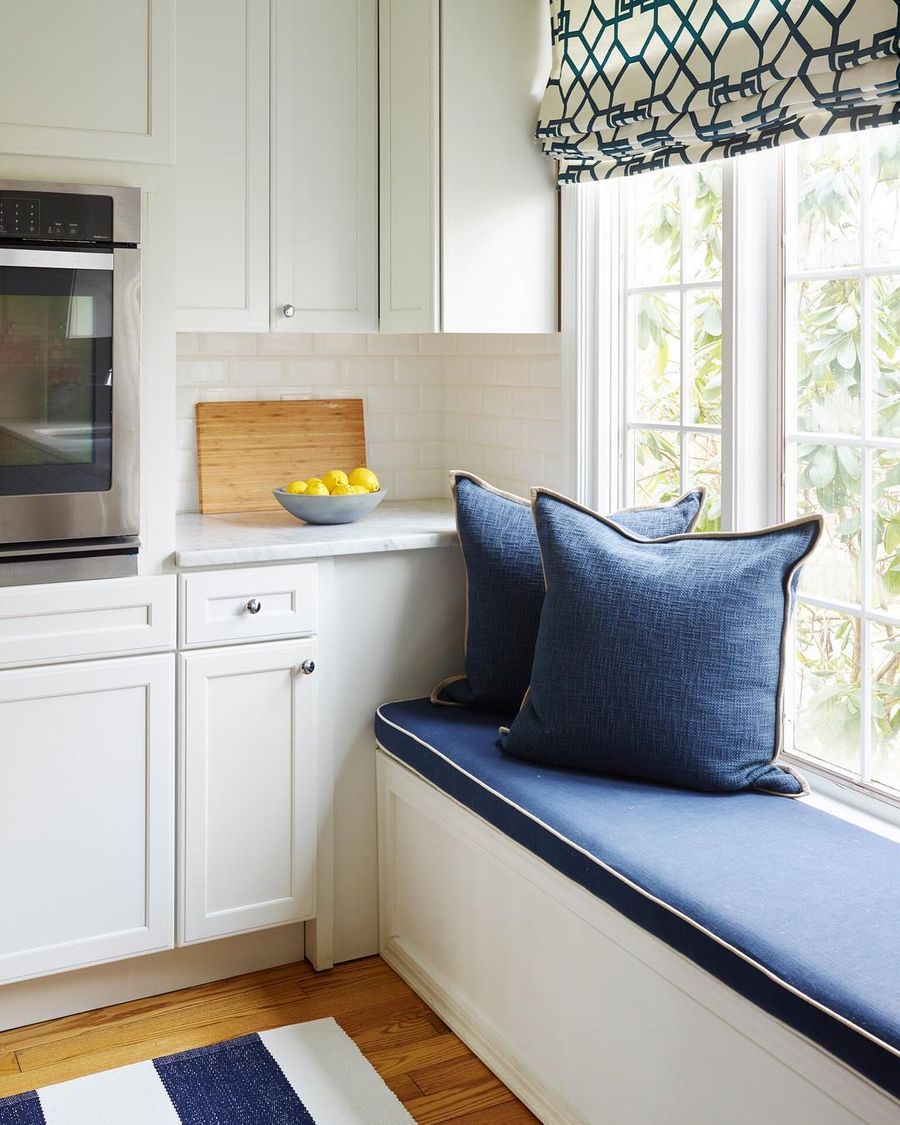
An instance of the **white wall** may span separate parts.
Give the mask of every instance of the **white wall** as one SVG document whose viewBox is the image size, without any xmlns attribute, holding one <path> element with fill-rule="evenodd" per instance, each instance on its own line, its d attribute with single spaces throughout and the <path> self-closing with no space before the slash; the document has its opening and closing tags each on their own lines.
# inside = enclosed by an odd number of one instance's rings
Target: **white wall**
<svg viewBox="0 0 900 1125">
<path fill-rule="evenodd" d="M 299 395 L 314 397 L 357 396 L 365 399 L 369 460 L 393 498 L 406 499 L 444 495 L 449 468 L 464 468 L 488 478 L 502 488 L 526 494 L 533 483 L 562 488 L 559 337 L 555 335 L 272 335 L 187 333 L 177 337 L 177 474 L 178 510 L 197 510 L 196 457 L 194 410 L 196 401 L 276 398 Z"/>
</svg>

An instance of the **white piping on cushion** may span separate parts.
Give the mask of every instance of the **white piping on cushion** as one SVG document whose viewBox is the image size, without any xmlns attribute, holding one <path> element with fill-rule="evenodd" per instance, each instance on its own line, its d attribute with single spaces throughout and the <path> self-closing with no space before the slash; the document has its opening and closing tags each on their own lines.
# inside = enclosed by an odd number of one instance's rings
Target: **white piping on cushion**
<svg viewBox="0 0 900 1125">
<path fill-rule="evenodd" d="M 546 831 L 649 900 L 662 907 L 743 960 L 775 983 L 900 1059 L 900 1050 L 887 1042 L 798 989 L 753 958 L 674 906 L 650 892 L 593 854 L 582 846 L 574 842 L 530 812 L 464 769 L 451 759 L 416 735 L 384 716 L 380 706 L 376 712 L 382 721 L 420 744 L 446 762 L 460 773 L 541 827 Z M 378 742 L 380 749 L 401 765 L 411 770 L 434 789 L 474 815 L 479 815 L 426 778 L 411 766 Z M 870 1079 L 865 1079 L 878 1089 L 884 1089 Z M 394 702 L 415 702 L 411 699 Z M 484 823 L 491 823 L 479 816 Z"/>
</svg>

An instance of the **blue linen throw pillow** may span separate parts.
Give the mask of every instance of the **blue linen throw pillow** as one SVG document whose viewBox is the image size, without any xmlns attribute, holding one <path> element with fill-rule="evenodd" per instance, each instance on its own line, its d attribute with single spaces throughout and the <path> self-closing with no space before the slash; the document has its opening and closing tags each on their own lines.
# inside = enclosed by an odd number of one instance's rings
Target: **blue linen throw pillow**
<svg viewBox="0 0 900 1125">
<path fill-rule="evenodd" d="M 753 789 L 786 796 L 801 796 L 809 790 L 802 776 L 778 760 L 781 747 L 781 710 L 786 636 L 800 567 L 820 538 L 823 520 L 818 516 L 753 533 L 676 535 L 650 542 L 550 491 L 533 491 L 533 510 L 547 584 L 530 689 L 512 727 L 501 731 L 503 749 L 518 757 L 560 767 L 641 778 L 715 793 Z"/>
<path fill-rule="evenodd" d="M 455 675 L 440 682 L 431 693 L 433 703 L 471 707 L 508 714 L 518 711 L 529 684 L 545 588 L 541 558 L 530 501 L 496 489 L 471 474 L 455 470 L 451 475 L 458 531 L 467 573 L 467 607 L 465 675 Z M 635 532 L 649 538 L 691 531 L 703 505 L 705 490 L 698 487 L 670 505 L 623 510 L 610 517 Z"/>
</svg>

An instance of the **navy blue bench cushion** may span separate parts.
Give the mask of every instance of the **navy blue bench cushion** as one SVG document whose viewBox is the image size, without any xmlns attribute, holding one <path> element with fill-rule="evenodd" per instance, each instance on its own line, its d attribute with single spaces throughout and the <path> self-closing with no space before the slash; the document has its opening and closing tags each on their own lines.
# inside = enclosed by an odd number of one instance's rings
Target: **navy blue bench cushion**
<svg viewBox="0 0 900 1125">
<path fill-rule="evenodd" d="M 436 707 L 425 699 L 383 705 L 376 716 L 376 736 L 384 749 L 523 846 L 776 1017 L 814 1041 L 897 1098 L 900 1091 L 900 845 L 805 804 L 752 793 L 708 794 L 538 765 L 508 756 L 498 746 L 498 727 L 509 717 Z"/>
</svg>

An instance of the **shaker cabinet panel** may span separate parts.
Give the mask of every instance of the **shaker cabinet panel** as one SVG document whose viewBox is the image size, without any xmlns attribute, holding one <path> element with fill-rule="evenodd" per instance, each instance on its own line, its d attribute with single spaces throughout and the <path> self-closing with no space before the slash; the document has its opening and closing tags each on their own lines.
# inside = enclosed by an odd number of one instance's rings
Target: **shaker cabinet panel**
<svg viewBox="0 0 900 1125">
<path fill-rule="evenodd" d="M 181 941 L 186 944 L 311 918 L 315 914 L 316 802 L 316 676 L 304 672 L 315 659 L 315 641 L 307 640 L 194 652 L 181 656 L 182 732 L 180 755 L 180 794 Z"/>
<path fill-rule="evenodd" d="M 550 333 L 558 329 L 558 204 L 554 163 L 542 157 L 533 140 L 542 95 L 551 66 L 550 22 L 545 0 L 444 0 L 442 7 L 442 132 L 443 330 L 447 332 L 494 333 Z"/>
<path fill-rule="evenodd" d="M 558 202 L 553 163 L 543 158 L 532 139 L 551 62 L 550 24 L 545 0 L 380 0 L 381 318 L 383 330 L 482 333 L 547 333 L 558 329 Z"/>
<path fill-rule="evenodd" d="M 174 939 L 174 656 L 162 655 L 0 672 L 0 852 L 0 984 L 171 947 Z"/>
<path fill-rule="evenodd" d="M 269 0 L 178 0 L 177 24 L 178 52 L 176 215 L 176 286 L 177 328 L 182 331 L 267 331 L 269 310 Z"/>
<path fill-rule="evenodd" d="M 380 9 L 380 298 L 381 330 L 387 332 L 435 332 L 440 330 L 440 114 L 439 91 L 440 65 L 440 0 L 381 0 Z"/>
<path fill-rule="evenodd" d="M 328 332 L 378 331 L 377 0 L 274 0 L 272 7 L 273 282 L 271 327 L 277 331 Z"/>
<path fill-rule="evenodd" d="M 124 161 L 168 163 L 173 159 L 175 0 L 92 0 L 88 3 L 74 3 L 69 0 L 32 0 L 4 5 L 0 49 L 0 152 Z"/>
</svg>

